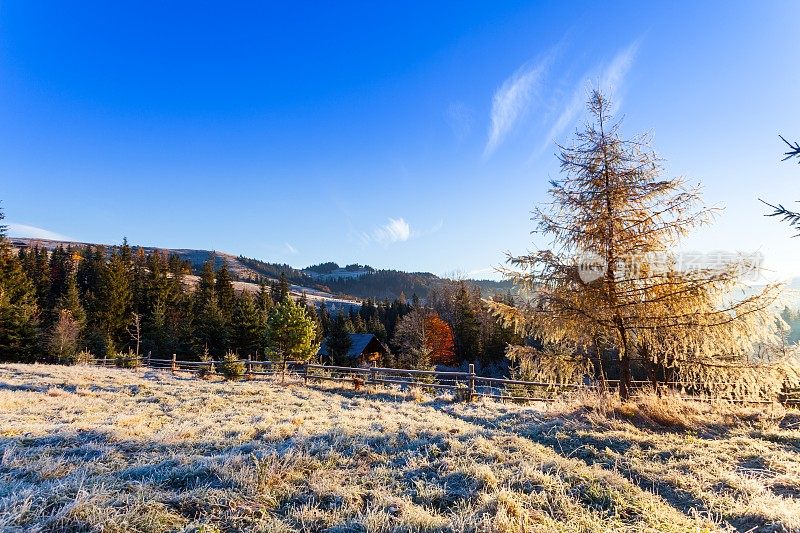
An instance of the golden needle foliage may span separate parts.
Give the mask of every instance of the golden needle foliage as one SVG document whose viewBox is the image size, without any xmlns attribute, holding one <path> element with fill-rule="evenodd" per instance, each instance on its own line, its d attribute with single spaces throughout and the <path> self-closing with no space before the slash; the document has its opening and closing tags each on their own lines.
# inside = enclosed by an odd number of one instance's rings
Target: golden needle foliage
<svg viewBox="0 0 800 533">
<path fill-rule="evenodd" d="M 540 370 L 555 369 L 553 379 L 563 379 L 569 366 L 580 370 L 601 351 L 613 351 L 621 380 L 620 395 L 628 396 L 631 384 L 631 361 L 638 358 L 652 368 L 671 369 L 687 378 L 708 378 L 701 369 L 714 365 L 717 374 L 733 380 L 739 371 L 723 372 L 718 369 L 749 367 L 756 348 L 775 341 L 775 316 L 770 307 L 780 289 L 772 284 L 755 296 L 741 294 L 743 270 L 754 267 L 743 257 L 693 269 L 679 269 L 674 247 L 691 229 L 709 222 L 714 211 L 702 206 L 699 190 L 679 178 L 663 179 L 661 164 L 645 135 L 627 141 L 619 135 L 619 123 L 611 120 L 608 100 L 595 90 L 588 104 L 594 121 L 577 134 L 573 144 L 560 150 L 562 178 L 551 183 L 549 207 L 533 212 L 538 232 L 552 239 L 551 248 L 508 259 L 512 267 L 503 271 L 529 298 L 525 305 L 510 306 L 490 301 L 494 313 L 504 321 L 558 349 L 536 353 Z M 519 359 L 531 355 L 531 348 L 512 347 L 508 354 Z M 548 356 L 559 361 L 544 363 Z"/>
</svg>

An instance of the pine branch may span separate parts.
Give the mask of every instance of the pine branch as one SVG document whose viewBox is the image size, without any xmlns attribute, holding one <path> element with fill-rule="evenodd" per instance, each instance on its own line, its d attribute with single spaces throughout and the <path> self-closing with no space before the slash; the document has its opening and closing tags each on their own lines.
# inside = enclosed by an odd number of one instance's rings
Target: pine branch
<svg viewBox="0 0 800 533">
<path fill-rule="evenodd" d="M 773 209 L 773 212 L 765 215 L 766 216 L 773 217 L 777 216 L 780 217 L 782 222 L 788 222 L 789 226 L 791 227 L 800 229 L 800 212 L 795 212 L 790 210 L 779 204 L 776 206 L 769 203 L 761 199 L 758 200 Z M 793 236 L 795 237 L 800 236 L 800 233 Z"/>
<path fill-rule="evenodd" d="M 788 145 L 789 151 L 784 153 L 785 157 L 781 160 L 784 161 L 796 156 L 800 159 L 800 143 L 796 142 L 793 144 L 780 135 L 779 136 L 784 143 Z M 798 162 L 800 165 L 800 160 Z"/>
</svg>

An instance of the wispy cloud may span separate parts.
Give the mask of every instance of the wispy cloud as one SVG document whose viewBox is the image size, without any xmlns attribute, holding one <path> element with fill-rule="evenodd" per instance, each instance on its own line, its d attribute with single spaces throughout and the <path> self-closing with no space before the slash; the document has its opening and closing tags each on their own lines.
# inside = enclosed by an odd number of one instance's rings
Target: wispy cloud
<svg viewBox="0 0 800 533">
<path fill-rule="evenodd" d="M 413 228 L 403 217 L 398 218 L 389 218 L 388 222 L 368 232 L 361 232 L 358 237 L 363 245 L 376 244 L 386 247 L 395 243 L 404 242 L 428 236 L 437 232 L 443 227 L 444 221 L 440 220 L 431 227 L 424 229 Z"/>
<path fill-rule="evenodd" d="M 520 118 L 529 108 L 530 103 L 541 81 L 553 54 L 550 55 L 537 63 L 524 65 L 505 81 L 495 93 L 492 101 L 491 120 L 488 139 L 484 151 L 484 157 L 490 156 L 514 127 Z"/>
<path fill-rule="evenodd" d="M 7 223 L 9 236 L 41 239 L 67 241 L 72 241 L 74 239 L 59 233 L 47 229 L 25 224 L 13 223 Z"/>
<path fill-rule="evenodd" d="M 556 120 L 552 125 L 546 135 L 542 145 L 537 153 L 540 153 L 550 145 L 550 143 L 559 138 L 570 125 L 573 124 L 585 105 L 589 83 L 588 79 L 584 78 L 575 90 Z"/>
<path fill-rule="evenodd" d="M 391 217 L 386 224 L 374 229 L 371 233 L 362 235 L 365 242 L 374 242 L 384 246 L 394 243 L 407 241 L 411 237 L 412 231 L 410 225 L 403 217 L 395 219 Z"/>
<path fill-rule="evenodd" d="M 444 224 L 444 220 L 440 219 L 437 223 L 430 227 L 426 229 L 422 230 L 413 230 L 411 237 L 416 238 L 427 236 L 436 233 L 441 230 Z"/>
<path fill-rule="evenodd" d="M 285 244 L 284 242 L 284 248 L 286 252 L 293 255 L 299 253 L 298 249 L 296 248 L 292 245 L 290 243 L 286 242 Z"/>
<path fill-rule="evenodd" d="M 611 112 L 615 112 L 622 105 L 622 88 L 625 79 L 634 61 L 638 51 L 640 43 L 639 38 L 627 47 L 619 51 L 608 65 L 604 69 L 600 79 L 600 89 L 613 96 L 613 103 L 614 107 Z"/>
<path fill-rule="evenodd" d="M 612 112 L 617 112 L 622 103 L 622 89 L 626 76 L 635 60 L 640 43 L 640 38 L 626 47 L 618 51 L 608 63 L 599 65 L 593 69 L 592 73 L 582 77 L 569 99 L 565 103 L 563 109 L 549 129 L 539 149 L 534 155 L 534 157 L 539 155 L 554 141 L 559 139 L 569 126 L 574 124 L 584 109 L 592 87 L 596 87 L 612 97 Z"/>
</svg>

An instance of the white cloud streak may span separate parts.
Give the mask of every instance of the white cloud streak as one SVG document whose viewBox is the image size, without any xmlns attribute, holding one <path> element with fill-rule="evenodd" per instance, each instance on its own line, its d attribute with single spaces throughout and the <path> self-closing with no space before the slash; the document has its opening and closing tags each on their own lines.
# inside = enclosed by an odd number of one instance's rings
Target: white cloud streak
<svg viewBox="0 0 800 533">
<path fill-rule="evenodd" d="M 440 219 L 436 224 L 424 230 L 419 231 L 415 229 L 412 233 L 411 238 L 417 238 L 422 237 L 436 233 L 441 230 L 444 224 L 444 220 Z"/>
<path fill-rule="evenodd" d="M 587 99 L 588 79 L 583 79 L 548 132 L 542 145 L 538 153 L 540 153 L 550 145 L 550 143 L 559 138 L 570 125 L 573 124 L 583 108 Z"/>
<path fill-rule="evenodd" d="M 291 244 L 287 242 L 285 243 L 284 244 L 285 250 L 290 254 L 295 254 L 299 253 L 298 249 L 291 245 Z"/>
<path fill-rule="evenodd" d="M 636 40 L 627 47 L 619 51 L 603 71 L 600 80 L 600 89 L 613 96 L 613 104 L 612 113 L 619 109 L 622 103 L 622 97 L 621 90 L 625 79 L 634 61 L 639 48 L 640 40 Z"/>
<path fill-rule="evenodd" d="M 377 244 L 385 248 L 392 244 L 408 241 L 428 236 L 441 230 L 444 224 L 444 219 L 440 220 L 431 227 L 424 229 L 415 229 L 402 217 L 398 218 L 389 218 L 387 223 L 376 228 L 369 232 L 362 232 L 358 235 L 363 245 Z"/>
<path fill-rule="evenodd" d="M 550 59 L 548 58 L 532 65 L 524 65 L 505 81 L 495 93 L 492 100 L 491 121 L 487 143 L 484 150 L 484 157 L 488 157 L 494 152 L 521 117 L 528 109 L 534 94 L 537 90 Z"/>
<path fill-rule="evenodd" d="M 544 150 L 554 141 L 558 140 L 569 127 L 574 124 L 584 109 L 589 96 L 589 92 L 593 86 L 612 96 L 612 113 L 617 113 L 622 103 L 622 88 L 626 76 L 635 60 L 641 40 L 637 40 L 617 52 L 610 62 L 595 69 L 595 75 L 587 75 L 582 78 L 556 120 L 549 129 L 540 148 L 535 155 L 539 155 Z"/>
<path fill-rule="evenodd" d="M 42 228 L 30 225 L 15 223 L 8 223 L 8 235 L 14 237 L 19 237 L 62 241 L 73 241 L 74 239 L 59 233 Z"/>
<path fill-rule="evenodd" d="M 371 234 L 366 234 L 363 239 L 368 242 L 374 242 L 386 246 L 398 242 L 408 241 L 412 234 L 410 225 L 402 217 L 397 219 L 392 218 L 385 224 L 373 230 Z"/>
</svg>

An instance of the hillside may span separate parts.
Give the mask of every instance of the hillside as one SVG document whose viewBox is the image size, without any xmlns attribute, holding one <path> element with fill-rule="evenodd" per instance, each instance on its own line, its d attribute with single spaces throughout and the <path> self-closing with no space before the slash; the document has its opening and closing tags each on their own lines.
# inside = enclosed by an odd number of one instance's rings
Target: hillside
<svg viewBox="0 0 800 533">
<path fill-rule="evenodd" d="M 648 400 L 603 406 L 596 398 L 544 406 L 519 406 L 490 403 L 465 404 L 398 391 L 376 395 L 293 383 L 204 381 L 160 372 L 77 367 L 1 365 L 0 374 L 0 529 L 8 531 L 381 531 L 542 532 L 561 531 L 797 531 L 800 527 L 800 434 L 797 415 L 772 406 L 769 410 L 710 409 L 702 405 Z"/>
<path fill-rule="evenodd" d="M 194 274 L 186 276 L 186 282 L 190 284 L 197 283 L 202 265 L 214 254 L 216 269 L 224 263 L 230 271 L 234 280 L 233 285 L 237 291 L 244 290 L 254 294 L 260 289 L 256 281 L 261 278 L 276 279 L 283 272 L 290 282 L 290 291 L 296 298 L 304 293 L 308 300 L 324 304 L 333 309 L 339 309 L 361 304 L 352 298 L 338 296 L 330 293 L 295 269 L 286 265 L 271 264 L 248 259 L 223 252 L 188 249 L 167 249 L 151 247 L 139 247 L 147 253 L 159 251 L 177 255 L 191 265 Z M 32 246 L 39 246 L 51 250 L 60 246 L 69 247 L 97 246 L 97 244 L 77 242 L 19 238 L 11 237 L 11 244 L 17 248 Z M 110 249 L 114 247 L 103 245 Z"/>
<path fill-rule="evenodd" d="M 195 275 L 213 253 L 217 268 L 225 263 L 235 279 L 246 284 L 262 278 L 277 279 L 282 273 L 294 285 L 293 290 L 298 294 L 304 291 L 321 299 L 393 299 L 405 294 L 409 299 L 414 294 L 424 299 L 430 291 L 446 280 L 430 273 L 409 273 L 396 270 L 376 270 L 369 266 L 349 265 L 343 268 L 331 262 L 302 269 L 298 269 L 286 264 L 274 263 L 218 251 L 187 249 L 170 249 L 141 246 L 146 253 L 161 251 L 177 255 L 190 263 Z M 35 245 L 51 250 L 60 246 L 98 246 L 93 243 L 88 243 L 11 237 L 12 244 L 17 248 Z M 488 280 L 468 280 L 480 287 L 485 296 L 490 296 L 497 292 L 503 293 L 511 289 L 511 283 Z M 103 245 L 110 249 L 114 246 Z M 253 287 L 243 285 L 249 289 Z"/>
</svg>

